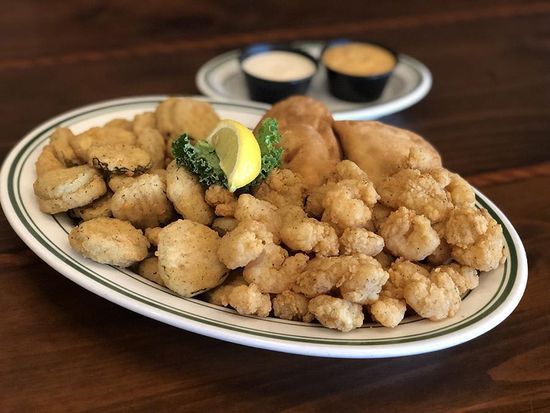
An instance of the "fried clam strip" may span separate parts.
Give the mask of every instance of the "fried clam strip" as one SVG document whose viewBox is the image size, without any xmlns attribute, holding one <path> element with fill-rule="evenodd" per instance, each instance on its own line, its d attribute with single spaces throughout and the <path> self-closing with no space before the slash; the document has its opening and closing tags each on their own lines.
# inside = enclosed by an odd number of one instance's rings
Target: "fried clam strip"
<svg viewBox="0 0 550 413">
<path fill-rule="evenodd" d="M 40 210 L 45 213 L 54 214 L 67 211 L 71 209 L 86 205 L 105 194 L 107 190 L 105 183 L 98 172 L 94 169 L 85 165 L 62 169 L 55 169 L 44 173 L 38 177 L 34 184 L 34 191 L 38 198 Z"/>
<path fill-rule="evenodd" d="M 133 225 L 139 228 L 151 228 L 170 222 L 174 214 L 171 202 L 167 199 L 166 192 L 166 184 L 156 175 L 144 174 L 135 179 L 131 184 L 120 189 L 115 192 L 111 200 L 111 210 L 114 217 L 117 218 L 130 221 Z"/>
<path fill-rule="evenodd" d="M 319 295 L 308 302 L 308 311 L 324 326 L 332 329 L 336 329 L 343 332 L 348 332 L 354 329 L 362 326 L 364 320 L 364 316 L 361 305 L 338 298 L 325 295 Z"/>
<path fill-rule="evenodd" d="M 456 208 L 451 213 L 445 227 L 445 234 L 447 242 L 451 245 L 451 254 L 454 259 L 461 264 L 469 266 L 481 271 L 489 271 L 495 269 L 505 260 L 504 249 L 504 240 L 501 226 L 493 219 L 485 209 L 465 208 Z"/>
<path fill-rule="evenodd" d="M 224 280 L 228 271 L 226 267 L 217 257 L 217 252 L 220 245 L 220 238 L 216 232 L 204 225 L 186 219 L 176 221 L 163 228 L 159 235 L 157 255 L 159 260 L 159 273 L 165 285 L 173 291 L 182 296 L 189 297 L 208 290 L 221 284 Z"/>
<path fill-rule="evenodd" d="M 307 252 L 314 252 L 319 255 L 326 256 L 337 255 L 339 246 L 338 242 L 338 238 L 334 229 L 330 225 L 308 217 L 301 207 L 291 205 L 287 205 L 279 210 L 279 214 L 281 221 L 280 236 L 283 243 L 292 250 Z"/>
<path fill-rule="evenodd" d="M 303 207 L 306 194 L 306 188 L 301 177 L 289 169 L 276 169 L 272 170 L 267 179 L 263 181 L 255 191 L 254 196 L 259 199 L 269 202 L 279 208 L 289 204 Z"/>
<path fill-rule="evenodd" d="M 69 240 L 71 247 L 85 257 L 89 258 L 97 262 L 122 267 L 127 267 L 137 262 L 141 261 L 147 256 L 149 244 L 146 238 L 141 231 L 133 227 L 129 222 L 111 218 L 100 217 L 87 221 L 83 222 L 71 230 L 69 234 Z"/>
<path fill-rule="evenodd" d="M 167 166 L 167 196 L 173 204 L 176 211 L 186 218 L 205 225 L 210 225 L 214 217 L 213 209 L 205 202 L 205 190 L 199 182 L 197 177 L 188 171 L 183 167 L 178 167 L 174 160 Z"/>
<path fill-rule="evenodd" d="M 270 244 L 265 247 L 263 252 L 254 260 L 250 262 L 244 267 L 243 274 L 245 281 L 256 284 L 261 292 L 277 294 L 290 289 L 298 276 L 305 267 L 309 257 L 304 254 L 298 254 L 289 257 L 287 251 L 279 246 L 274 244 Z"/>
</svg>

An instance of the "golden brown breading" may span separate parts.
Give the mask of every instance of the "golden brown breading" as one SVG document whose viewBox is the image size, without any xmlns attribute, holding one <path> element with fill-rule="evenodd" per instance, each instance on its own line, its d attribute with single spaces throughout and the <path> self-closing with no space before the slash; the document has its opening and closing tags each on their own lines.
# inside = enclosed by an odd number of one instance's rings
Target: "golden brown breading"
<svg viewBox="0 0 550 413">
<path fill-rule="evenodd" d="M 300 175 L 295 174 L 291 169 L 281 169 L 275 168 L 270 173 L 266 180 L 263 181 L 256 190 L 254 194 L 256 198 L 269 202 L 279 208 L 289 204 L 303 207 L 306 194 L 306 188 Z"/>
<path fill-rule="evenodd" d="M 137 135 L 145 129 L 156 129 L 156 117 L 154 112 L 144 112 L 136 115 L 135 116 L 132 123 L 132 131 Z"/>
<path fill-rule="evenodd" d="M 135 263 L 143 260 L 147 255 L 149 244 L 147 240 L 140 230 L 133 227 L 130 223 L 113 218 L 100 217 L 87 221 L 83 222 L 71 230 L 69 236 L 69 240 L 71 247 L 84 256 L 100 263 L 123 267 L 127 267 Z"/>
<path fill-rule="evenodd" d="M 151 245 L 156 246 L 154 247 L 158 246 L 158 242 L 160 233 L 162 231 L 162 227 L 154 227 L 152 228 L 147 228 L 144 230 L 144 234 L 147 238 Z"/>
<path fill-rule="evenodd" d="M 56 157 L 55 152 L 51 144 L 47 144 L 42 150 L 35 164 L 36 174 L 38 177 L 42 175 L 46 172 L 57 169 L 64 169 L 65 165 Z"/>
<path fill-rule="evenodd" d="M 219 235 L 222 236 L 236 228 L 238 222 L 235 218 L 229 217 L 218 217 L 213 220 L 211 227 L 218 232 Z"/>
<path fill-rule="evenodd" d="M 286 290 L 277 295 L 272 301 L 274 316 L 282 319 L 298 321 L 311 322 L 314 318 L 313 314 L 308 311 L 308 307 L 309 299 L 301 294 Z"/>
<path fill-rule="evenodd" d="M 82 164 L 82 162 L 76 155 L 73 149 L 70 145 L 71 141 L 74 137 L 73 133 L 68 128 L 60 127 L 61 128 L 56 128 L 50 137 L 50 142 L 52 146 L 54 152 L 57 158 L 62 164 L 68 167 Z"/>
<path fill-rule="evenodd" d="M 120 118 L 116 118 L 107 122 L 104 126 L 105 127 L 110 128 L 114 128 L 123 129 L 128 131 L 132 131 L 133 130 L 133 126 L 132 121 L 126 119 Z"/>
<path fill-rule="evenodd" d="M 325 295 L 319 295 L 308 302 L 308 311 L 313 314 L 318 321 L 324 326 L 332 329 L 336 329 L 344 332 L 348 332 L 363 325 L 364 316 L 361 305 L 338 298 Z"/>
<path fill-rule="evenodd" d="M 142 128 L 136 135 L 136 145 L 147 152 L 151 159 L 151 169 L 163 169 L 165 160 L 165 141 L 162 135 L 156 129 L 148 128 Z"/>
<path fill-rule="evenodd" d="M 240 221 L 235 229 L 227 233 L 222 238 L 217 253 L 221 262 L 230 269 L 234 269 L 239 267 L 243 267 L 260 256 L 266 247 L 273 242 L 273 238 L 271 234 L 263 223 L 256 221 L 246 220 Z"/>
<path fill-rule="evenodd" d="M 138 274 L 149 280 L 154 282 L 164 287 L 164 283 L 159 273 L 158 259 L 155 255 L 155 257 L 151 257 L 147 258 L 139 263 L 137 270 Z"/>
<path fill-rule="evenodd" d="M 269 294 L 262 293 L 254 283 L 249 285 L 241 285 L 233 287 L 228 294 L 228 299 L 229 305 L 235 309 L 239 314 L 248 315 L 253 315 L 261 317 L 267 317 L 271 310 L 271 302 Z"/>
<path fill-rule="evenodd" d="M 142 174 L 150 169 L 152 164 L 151 158 L 148 152 L 138 146 L 130 145 L 118 145 L 104 144 L 102 145 L 95 145 L 89 148 L 88 153 L 89 161 L 89 165 L 112 174 L 120 175 L 133 176 Z"/>
<path fill-rule="evenodd" d="M 268 231 L 273 235 L 273 242 L 278 244 L 280 241 L 280 237 L 279 233 L 281 225 L 281 220 L 276 207 L 269 202 L 258 199 L 249 194 L 243 194 L 239 196 L 235 210 L 234 216 L 239 221 L 245 221 L 249 220 L 256 221 L 263 223 Z"/>
<path fill-rule="evenodd" d="M 363 254 L 370 256 L 376 256 L 384 249 L 384 239 L 380 236 L 364 228 L 346 228 L 341 236 L 339 240 L 340 246 L 340 254 L 345 255 Z"/>
<path fill-rule="evenodd" d="M 375 320 L 385 327 L 394 328 L 403 320 L 406 310 L 406 303 L 403 299 L 399 299 L 381 295 L 378 300 L 370 305 L 369 310 L 374 320 Z"/>
<path fill-rule="evenodd" d="M 226 188 L 220 185 L 212 185 L 206 190 L 205 197 L 205 201 L 211 206 L 215 209 L 215 215 L 222 217 L 233 217 L 234 215 L 237 204 L 237 199 L 234 193 L 231 192 Z"/>
<path fill-rule="evenodd" d="M 159 273 L 166 286 L 181 296 L 188 297 L 195 295 L 220 285 L 224 280 L 228 269 L 217 259 L 217 252 L 220 242 L 220 238 L 216 232 L 204 225 L 190 220 L 186 219 L 176 221 L 163 228 L 159 236 L 157 255 L 159 259 Z"/>
<path fill-rule="evenodd" d="M 136 141 L 135 135 L 131 132 L 124 129 L 112 127 L 103 128 L 97 127 L 93 127 L 73 137 L 69 142 L 72 148 L 79 159 L 85 163 L 89 162 L 88 150 L 93 146 L 100 145 L 134 145 Z"/>
<path fill-rule="evenodd" d="M 71 211 L 72 215 L 85 221 L 96 218 L 101 217 L 112 217 L 111 207 L 110 206 L 112 193 L 108 193 L 103 196 L 93 201 L 93 202 L 82 207 L 75 208 Z"/>
</svg>

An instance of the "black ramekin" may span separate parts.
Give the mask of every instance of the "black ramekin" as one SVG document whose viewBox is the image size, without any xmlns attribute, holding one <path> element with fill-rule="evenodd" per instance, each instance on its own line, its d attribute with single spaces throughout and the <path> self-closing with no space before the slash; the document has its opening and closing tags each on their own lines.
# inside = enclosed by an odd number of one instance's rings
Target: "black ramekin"
<svg viewBox="0 0 550 413">
<path fill-rule="evenodd" d="M 378 99 L 381 95 L 389 79 L 393 73 L 398 63 L 399 58 L 397 53 L 393 50 L 384 45 L 371 41 L 347 39 L 339 39 L 328 42 L 324 47 L 320 59 L 327 71 L 328 85 L 330 93 L 339 99 L 354 102 L 366 102 Z M 389 71 L 384 73 L 368 76 L 357 76 L 345 74 L 331 69 L 323 62 L 322 57 L 325 51 L 334 46 L 352 43 L 364 43 L 379 46 L 394 56 L 395 60 L 395 66 Z"/>
<path fill-rule="evenodd" d="M 239 63 L 244 74 L 250 97 L 252 100 L 270 103 L 274 103 L 289 96 L 298 94 L 305 94 L 318 68 L 318 62 L 315 58 L 304 51 L 284 44 L 256 43 L 242 50 L 239 59 Z M 252 75 L 243 70 L 242 64 L 245 59 L 253 55 L 267 52 L 269 51 L 286 51 L 295 53 L 303 56 L 311 60 L 315 65 L 316 71 L 310 76 L 305 78 L 288 81 L 273 81 L 260 78 Z"/>
</svg>

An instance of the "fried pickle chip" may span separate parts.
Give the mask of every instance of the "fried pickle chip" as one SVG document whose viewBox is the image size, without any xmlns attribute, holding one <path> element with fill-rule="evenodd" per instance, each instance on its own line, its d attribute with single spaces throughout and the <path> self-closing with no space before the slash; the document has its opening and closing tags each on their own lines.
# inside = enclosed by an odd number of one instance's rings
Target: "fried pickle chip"
<svg viewBox="0 0 550 413">
<path fill-rule="evenodd" d="M 68 167 L 82 164 L 82 162 L 77 156 L 70 144 L 71 141 L 74 137 L 73 133 L 67 128 L 62 127 L 60 128 L 56 128 L 50 137 L 50 142 L 56 157 L 62 164 Z"/>
<path fill-rule="evenodd" d="M 159 273 L 166 286 L 181 296 L 188 297 L 204 292 L 221 284 L 224 280 L 228 270 L 218 259 L 217 252 L 220 242 L 220 238 L 216 232 L 204 225 L 185 219 L 171 223 L 160 232 L 158 245 Z"/>
<path fill-rule="evenodd" d="M 65 165 L 56 157 L 54 149 L 52 145 L 48 143 L 42 150 L 36 162 L 35 163 L 35 167 L 37 176 L 40 176 L 49 171 L 57 169 L 64 169 Z"/>
<path fill-rule="evenodd" d="M 104 127 L 111 128 L 116 128 L 123 129 L 128 131 L 132 131 L 133 129 L 132 121 L 126 119 L 120 118 L 115 118 L 105 124 Z"/>
<path fill-rule="evenodd" d="M 165 156 L 165 141 L 162 135 L 156 129 L 148 128 L 143 128 L 136 134 L 137 138 L 136 145 L 148 153 L 151 159 L 151 168 L 156 169 L 160 169 L 164 168 Z"/>
<path fill-rule="evenodd" d="M 89 156 L 88 152 L 90 148 L 99 145 L 134 145 L 136 141 L 135 135 L 131 132 L 124 129 L 113 127 L 94 127 L 73 137 L 70 141 L 70 145 L 79 159 L 84 162 L 89 162 Z"/>
<path fill-rule="evenodd" d="M 91 203 L 79 208 L 74 208 L 71 212 L 74 217 L 81 219 L 85 221 L 100 217 L 112 217 L 111 207 L 110 206 L 112 193 L 108 193 L 103 196 L 97 199 Z"/>
<path fill-rule="evenodd" d="M 141 261 L 147 256 L 149 243 L 141 231 L 135 228 L 128 222 L 112 218 L 100 217 L 81 223 L 72 230 L 69 235 L 69 240 L 71 247 L 82 255 L 97 262 L 122 267 L 127 267 L 137 262 Z"/>
<path fill-rule="evenodd" d="M 200 140 L 205 139 L 214 128 L 220 119 L 210 104 L 199 100 L 188 98 L 169 98 L 162 102 L 155 111 L 158 130 L 167 138 L 172 137 L 177 137 L 183 133 L 187 133 L 191 137 L 196 140 Z"/>
<path fill-rule="evenodd" d="M 144 112 L 135 116 L 133 120 L 132 127 L 133 132 L 137 135 L 143 130 L 153 128 L 151 129 L 156 129 L 156 117 L 154 112 Z"/>
<path fill-rule="evenodd" d="M 142 174 L 151 168 L 151 156 L 143 149 L 133 145 L 96 145 L 90 148 L 88 152 L 90 166 L 97 168 L 113 174 L 131 176 Z"/>
</svg>

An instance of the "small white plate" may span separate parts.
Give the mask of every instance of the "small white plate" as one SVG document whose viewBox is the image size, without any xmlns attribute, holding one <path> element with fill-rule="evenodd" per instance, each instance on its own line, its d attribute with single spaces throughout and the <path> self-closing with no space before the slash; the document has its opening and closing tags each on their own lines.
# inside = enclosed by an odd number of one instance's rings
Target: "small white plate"
<svg viewBox="0 0 550 413">
<path fill-rule="evenodd" d="M 154 109 L 165 96 L 146 96 L 108 101 L 80 108 L 61 115 L 37 127 L 24 137 L 9 154 L 2 167 L 0 178 L 2 208 L 10 224 L 25 243 L 41 258 L 60 273 L 92 292 L 133 311 L 186 330 L 227 341 L 265 349 L 316 356 L 356 358 L 371 358 L 410 355 L 433 351 L 457 345 L 487 332 L 505 319 L 517 305 L 524 291 L 527 279 L 527 263 L 524 248 L 516 232 L 504 214 L 485 197 L 478 193 L 478 204 L 488 209 L 489 213 L 502 225 L 506 242 L 506 263 L 496 270 L 480 275 L 480 285 L 465 298 L 456 316 L 438 323 L 416 317 L 405 319 L 402 324 L 392 330 L 371 323 L 349 333 L 333 331 L 316 324 L 308 324 L 277 319 L 241 316 L 231 310 L 190 298 L 183 298 L 127 270 L 100 264 L 84 258 L 70 249 L 67 236 L 74 223 L 64 214 L 52 216 L 40 212 L 33 191 L 35 176 L 34 164 L 53 129 L 59 126 L 69 127 L 76 133 L 118 117 L 130 119 L 137 113 Z M 221 117 L 235 119 L 252 128 L 264 114 L 264 108 L 250 103 L 224 102 L 208 99 Z"/>
<path fill-rule="evenodd" d="M 337 99 L 329 93 L 328 89 L 325 69 L 320 66 L 318 72 L 314 77 L 308 91 L 308 95 L 325 103 L 337 120 L 376 119 L 400 111 L 413 105 L 425 97 L 431 88 L 432 82 L 432 77 L 428 68 L 417 60 L 404 54 L 399 54 L 399 62 L 382 95 L 379 99 L 366 103 L 353 103 Z M 201 67 L 196 76 L 196 84 L 199 90 L 205 95 L 219 99 L 248 100 L 249 96 L 244 77 L 240 69 L 238 60 L 240 51 L 234 50 L 220 55 L 210 60 Z M 296 42 L 291 44 L 308 52 L 318 59 L 324 44 L 320 42 Z"/>
</svg>

